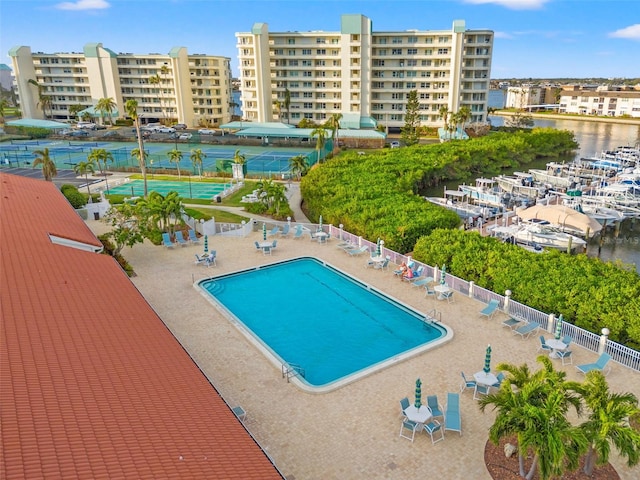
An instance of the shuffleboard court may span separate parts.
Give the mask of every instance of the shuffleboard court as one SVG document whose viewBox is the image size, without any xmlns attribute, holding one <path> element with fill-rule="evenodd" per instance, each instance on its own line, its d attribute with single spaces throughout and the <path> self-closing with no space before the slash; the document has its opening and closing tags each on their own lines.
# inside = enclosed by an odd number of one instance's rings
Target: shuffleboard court
<svg viewBox="0 0 640 480">
<path fill-rule="evenodd" d="M 221 194 L 224 190 L 231 187 L 231 183 L 221 183 L 201 182 L 194 180 L 187 182 L 179 182 L 152 180 L 148 180 L 148 190 L 157 192 L 165 196 L 172 191 L 176 191 L 182 198 L 208 199 L 212 199 L 217 195 Z M 141 180 L 131 180 L 109 188 L 109 193 L 130 196 L 143 196 L 144 192 L 144 182 Z"/>
</svg>

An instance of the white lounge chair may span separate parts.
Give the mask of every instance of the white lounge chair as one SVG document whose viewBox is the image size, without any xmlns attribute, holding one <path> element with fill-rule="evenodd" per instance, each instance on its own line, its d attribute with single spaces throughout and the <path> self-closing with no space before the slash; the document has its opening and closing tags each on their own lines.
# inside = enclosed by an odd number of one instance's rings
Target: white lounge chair
<svg viewBox="0 0 640 480">
<path fill-rule="evenodd" d="M 368 247 L 367 246 L 363 246 L 358 248 L 345 250 L 345 252 L 349 254 L 351 256 L 357 256 L 362 254 L 368 251 Z"/>
<path fill-rule="evenodd" d="M 532 334 L 538 331 L 540 324 L 533 321 L 512 330 L 514 334 L 519 335 L 523 338 L 528 338 Z"/>
<path fill-rule="evenodd" d="M 499 308 L 499 301 L 495 299 L 492 299 L 482 311 L 481 309 L 480 315 L 485 317 L 486 315 L 487 319 L 491 319 Z"/>
</svg>

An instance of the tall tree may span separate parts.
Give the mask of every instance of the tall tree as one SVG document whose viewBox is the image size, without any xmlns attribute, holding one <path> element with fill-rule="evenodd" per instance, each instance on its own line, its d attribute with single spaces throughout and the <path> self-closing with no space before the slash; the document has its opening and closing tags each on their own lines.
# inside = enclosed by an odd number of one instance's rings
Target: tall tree
<svg viewBox="0 0 640 480">
<path fill-rule="evenodd" d="M 291 96 L 290 92 L 288 88 L 285 88 L 285 93 L 283 105 L 287 113 L 287 122 L 289 125 L 290 121 L 290 112 Z"/>
<path fill-rule="evenodd" d="M 202 177 L 202 169 L 203 159 L 208 156 L 200 149 L 192 149 L 191 152 L 190 159 L 194 168 L 197 168 L 200 178 Z"/>
<path fill-rule="evenodd" d="M 498 443 L 500 439 L 514 435 L 517 437 L 520 473 L 521 477 L 531 480 L 537 469 L 540 479 L 546 480 L 554 476 L 561 476 L 565 471 L 577 468 L 580 455 L 587 449 L 587 440 L 583 432 L 579 427 L 573 426 L 566 416 L 571 406 L 579 413 L 581 407 L 578 384 L 566 381 L 566 372 L 554 370 L 551 360 L 545 356 L 539 356 L 538 361 L 543 364 L 541 369 L 531 375 L 527 367 L 518 367 L 508 364 L 500 364 L 495 368 L 508 373 L 497 393 L 493 393 L 479 400 L 481 412 L 491 404 L 497 412 L 494 424 L 490 427 L 489 434 L 491 442 Z M 529 471 L 525 473 L 524 458 L 529 453 L 533 453 L 533 458 Z"/>
<path fill-rule="evenodd" d="M 98 100 L 95 108 L 100 114 L 102 123 L 104 126 L 104 118 L 105 114 L 108 116 L 110 125 L 114 125 L 113 124 L 112 114 L 116 107 L 116 104 L 113 98 L 102 98 Z"/>
<path fill-rule="evenodd" d="M 106 178 L 106 174 L 107 164 L 114 161 L 113 154 L 105 149 L 92 149 L 90 153 L 87 158 L 88 161 L 93 162 L 97 165 L 102 175 Z"/>
<path fill-rule="evenodd" d="M 69 116 L 74 117 L 78 117 L 78 113 L 89 107 L 84 105 L 78 104 L 73 104 L 75 105 L 70 105 L 68 109 L 69 115 Z"/>
<path fill-rule="evenodd" d="M 174 149 L 167 152 L 169 159 L 170 164 L 171 163 L 175 163 L 177 168 L 178 173 L 178 177 L 181 178 L 181 173 L 179 165 L 183 157 L 183 155 L 181 151 L 177 149 Z"/>
<path fill-rule="evenodd" d="M 449 115 L 450 113 L 447 105 L 444 105 L 440 107 L 439 112 L 439 116 L 443 121 L 443 128 L 446 130 L 450 129 L 449 128 Z"/>
<path fill-rule="evenodd" d="M 295 175 L 298 180 L 300 180 L 302 175 L 305 174 L 308 168 L 307 160 L 306 156 L 301 154 L 293 157 L 289 159 L 289 167 L 291 172 Z"/>
<path fill-rule="evenodd" d="M 417 90 L 411 90 L 408 94 L 405 115 L 405 123 L 401 131 L 401 137 L 407 146 L 413 145 L 419 143 L 419 131 L 420 125 L 419 104 Z"/>
<path fill-rule="evenodd" d="M 322 126 L 315 128 L 311 133 L 311 137 L 316 138 L 316 142 L 317 160 L 319 164 L 321 161 L 321 151 L 324 146 L 326 137 L 326 129 Z"/>
<path fill-rule="evenodd" d="M 471 118 L 471 111 L 469 107 L 470 106 L 465 105 L 460 108 L 460 109 L 458 113 L 459 115 L 459 120 L 461 124 L 462 129 L 464 130 L 466 122 L 468 122 Z"/>
<path fill-rule="evenodd" d="M 7 109 L 9 105 L 7 100 L 3 98 L 1 99 L 0 100 L 0 119 L 4 122 L 5 113 L 5 109 Z"/>
<path fill-rule="evenodd" d="M 279 123 L 282 119 L 282 103 L 277 99 L 276 98 L 273 102 L 273 106 L 276 111 Z"/>
<path fill-rule="evenodd" d="M 91 198 L 90 186 L 88 180 L 88 175 L 95 173 L 95 162 L 93 158 L 89 158 L 85 161 L 80 162 L 74 166 L 74 172 L 78 175 L 83 175 L 85 178 L 88 194 Z"/>
<path fill-rule="evenodd" d="M 334 153 L 338 146 L 338 140 L 340 124 L 340 120 L 342 119 L 343 115 L 339 113 L 335 113 L 327 120 L 326 125 L 332 132 L 333 148 Z"/>
<path fill-rule="evenodd" d="M 582 386 L 582 394 L 589 412 L 587 421 L 580 426 L 589 441 L 589 447 L 584 466 L 585 474 L 592 476 L 595 465 L 602 465 L 608 462 L 612 444 L 619 454 L 627 458 L 629 467 L 636 465 L 640 459 L 640 433 L 629 425 L 629 418 L 639 413 L 637 397 L 630 393 L 611 393 L 604 375 L 599 371 L 592 371 L 587 374 L 586 379 Z"/>
<path fill-rule="evenodd" d="M 141 173 L 143 178 L 144 188 L 144 197 L 146 198 L 148 194 L 148 188 L 146 167 L 145 154 L 142 137 L 140 129 L 140 123 L 137 111 L 138 104 L 136 100 L 127 100 L 125 106 L 125 110 L 128 116 L 134 121 L 138 142 L 138 148 L 140 155 L 138 159 Z"/>
<path fill-rule="evenodd" d="M 51 158 L 48 147 L 41 150 L 37 150 L 33 152 L 36 158 L 33 163 L 33 169 L 41 164 L 42 173 L 45 180 L 51 182 L 53 178 L 57 176 L 57 169 L 55 163 Z"/>
</svg>

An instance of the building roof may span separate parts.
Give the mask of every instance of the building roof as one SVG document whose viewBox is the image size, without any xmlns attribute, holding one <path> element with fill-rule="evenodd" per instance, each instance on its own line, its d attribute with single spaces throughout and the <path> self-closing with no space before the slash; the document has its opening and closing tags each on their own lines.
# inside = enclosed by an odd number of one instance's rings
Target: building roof
<svg viewBox="0 0 640 480">
<path fill-rule="evenodd" d="M 0 172 L 0 340 L 0 424 L 1 451 L 0 478 L 23 479 L 52 478 L 210 478 L 283 479 L 281 475 L 112 257 L 50 241 L 52 235 L 96 248 L 101 244 L 52 183 Z"/>
<path fill-rule="evenodd" d="M 23 119 L 13 120 L 5 123 L 10 126 L 34 127 L 41 128 L 45 128 L 53 130 L 69 128 L 70 127 L 68 124 L 64 123 L 47 120 L 36 119 L 26 118 L 21 118 Z"/>
</svg>

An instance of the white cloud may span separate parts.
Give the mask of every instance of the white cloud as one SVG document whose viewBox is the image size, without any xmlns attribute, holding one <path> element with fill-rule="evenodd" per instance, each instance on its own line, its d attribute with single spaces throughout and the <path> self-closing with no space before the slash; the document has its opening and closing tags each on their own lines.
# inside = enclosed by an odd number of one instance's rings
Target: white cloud
<svg viewBox="0 0 640 480">
<path fill-rule="evenodd" d="M 495 38 L 504 39 L 510 39 L 514 38 L 511 34 L 504 32 L 497 31 L 493 33 Z"/>
<path fill-rule="evenodd" d="M 640 40 L 640 24 L 636 24 L 617 30 L 615 32 L 609 33 L 609 37 L 618 38 L 624 38 L 631 39 Z"/>
<path fill-rule="evenodd" d="M 57 4 L 56 7 L 57 9 L 66 10 L 74 10 L 78 11 L 85 10 L 97 10 L 110 8 L 110 4 L 105 0 L 78 0 L 74 2 L 65 2 Z"/>
<path fill-rule="evenodd" d="M 512 10 L 528 10 L 539 9 L 543 7 L 549 0 L 463 0 L 467 3 L 478 4 L 496 4 Z"/>
</svg>

